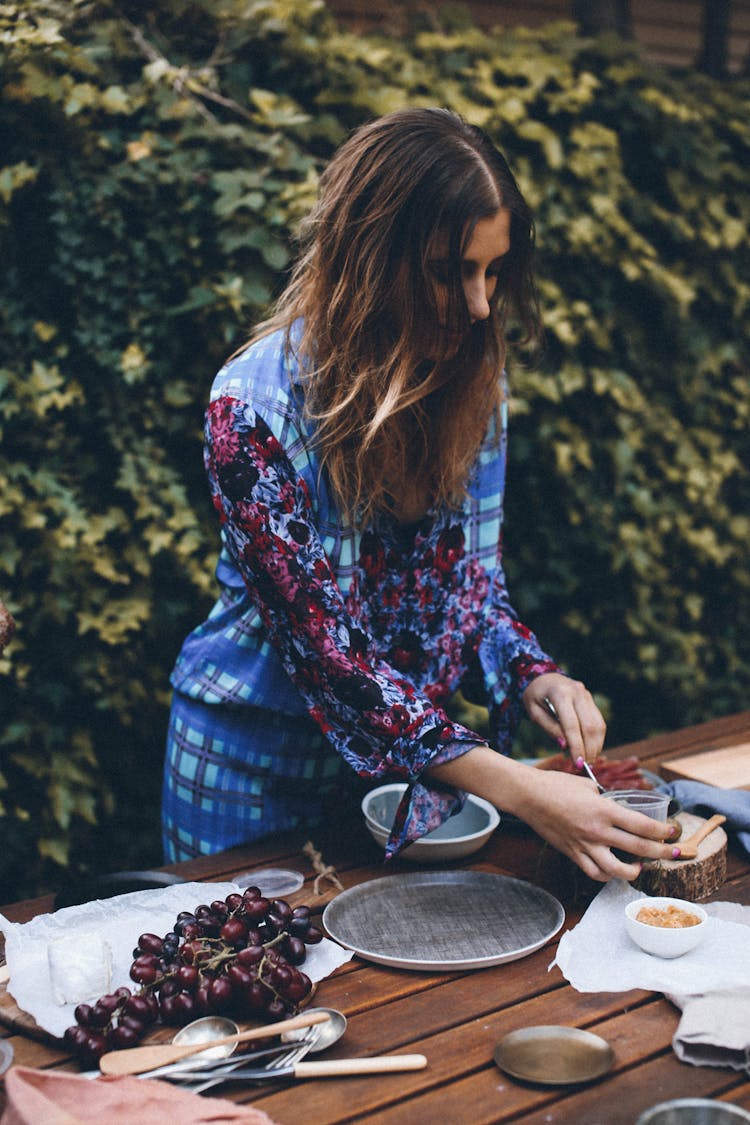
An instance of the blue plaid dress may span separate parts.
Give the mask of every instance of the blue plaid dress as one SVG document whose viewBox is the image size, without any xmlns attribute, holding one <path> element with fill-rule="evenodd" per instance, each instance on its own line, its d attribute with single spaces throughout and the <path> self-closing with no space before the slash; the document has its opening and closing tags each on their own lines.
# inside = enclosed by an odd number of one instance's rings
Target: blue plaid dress
<svg viewBox="0 0 750 1125">
<path fill-rule="evenodd" d="M 485 739 L 448 718 L 443 706 L 460 686 L 481 687 L 490 713 L 493 745 L 508 754 L 521 712 L 521 694 L 536 675 L 559 669 L 517 618 L 508 600 L 500 552 L 506 445 L 506 416 L 499 435 L 491 425 L 471 475 L 468 498 L 462 510 L 436 508 L 408 529 L 387 517 L 358 530 L 339 515 L 316 456 L 312 430 L 303 416 L 297 363 L 280 332 L 256 342 L 224 367 L 215 379 L 206 418 L 205 463 L 223 540 L 216 571 L 220 595 L 209 617 L 186 638 L 172 675 L 173 699 L 167 743 L 162 807 L 165 854 L 169 862 L 209 853 L 294 827 L 315 825 L 324 813 L 326 794 L 345 778 L 403 780 L 410 783 L 386 848 L 386 858 L 438 825 L 460 804 L 463 796 L 430 784 L 425 767 L 455 758 Z"/>
</svg>

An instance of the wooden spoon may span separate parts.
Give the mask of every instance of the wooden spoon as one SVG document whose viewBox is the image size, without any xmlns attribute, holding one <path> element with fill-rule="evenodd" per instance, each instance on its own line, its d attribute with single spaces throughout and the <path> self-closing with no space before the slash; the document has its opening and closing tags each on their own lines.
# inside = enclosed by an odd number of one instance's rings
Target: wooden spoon
<svg viewBox="0 0 750 1125">
<path fill-rule="evenodd" d="M 697 857 L 698 851 L 698 844 L 716 828 L 726 821 L 726 816 L 719 814 L 715 814 L 709 819 L 689 837 L 679 842 L 680 854 L 676 858 L 677 860 L 684 859 L 693 859 Z"/>
<path fill-rule="evenodd" d="M 104 1054 L 99 1061 L 100 1073 L 108 1075 L 133 1075 L 165 1065 L 214 1047 L 281 1035 L 286 1032 L 328 1021 L 329 1017 L 324 1011 L 310 1011 L 286 1020 L 247 1030 L 231 1036 L 226 1036 L 197 1044 L 157 1044 L 118 1050 Z"/>
</svg>

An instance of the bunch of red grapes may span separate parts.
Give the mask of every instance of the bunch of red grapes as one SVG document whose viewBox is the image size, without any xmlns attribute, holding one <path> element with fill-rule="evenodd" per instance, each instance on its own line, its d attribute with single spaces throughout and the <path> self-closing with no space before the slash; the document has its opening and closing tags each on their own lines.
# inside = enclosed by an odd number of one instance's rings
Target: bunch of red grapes
<svg viewBox="0 0 750 1125">
<path fill-rule="evenodd" d="M 306 959 L 306 946 L 321 942 L 324 932 L 312 923 L 309 906 L 291 907 L 284 899 L 267 900 L 256 886 L 244 891 L 179 914 L 172 930 L 163 937 L 150 933 L 142 934 L 135 949 L 129 975 L 139 990 L 121 987 L 92 1004 L 82 1003 L 75 1008 L 76 1023 L 65 1031 L 64 1042 L 75 1051 L 83 1065 L 95 1066 L 106 1051 L 134 1046 L 155 1022 L 180 1026 L 199 1016 L 218 1013 L 275 1021 L 296 1013 L 312 988 L 311 980 L 299 967 Z"/>
</svg>

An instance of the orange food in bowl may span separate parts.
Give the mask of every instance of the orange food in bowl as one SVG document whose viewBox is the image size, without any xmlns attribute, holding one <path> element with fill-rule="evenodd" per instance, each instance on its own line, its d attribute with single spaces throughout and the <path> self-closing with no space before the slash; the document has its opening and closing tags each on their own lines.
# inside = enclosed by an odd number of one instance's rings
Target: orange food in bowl
<svg viewBox="0 0 750 1125">
<path fill-rule="evenodd" d="M 705 911 L 698 905 L 685 900 L 654 896 L 629 901 L 625 907 L 625 926 L 628 936 L 645 952 L 656 957 L 671 958 L 681 956 L 696 948 L 710 931 L 710 921 Z"/>
<path fill-rule="evenodd" d="M 660 927 L 673 929 L 690 927 L 700 924 L 701 919 L 698 915 L 671 904 L 664 908 L 642 907 L 635 916 L 637 922 Z"/>
</svg>

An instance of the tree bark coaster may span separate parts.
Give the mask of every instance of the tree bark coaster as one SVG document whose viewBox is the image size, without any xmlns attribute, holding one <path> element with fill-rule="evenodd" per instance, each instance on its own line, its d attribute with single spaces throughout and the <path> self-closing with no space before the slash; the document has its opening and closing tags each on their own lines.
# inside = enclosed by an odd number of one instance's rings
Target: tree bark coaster
<svg viewBox="0 0 750 1125">
<path fill-rule="evenodd" d="M 700 901 L 707 898 L 724 883 L 726 878 L 728 837 L 722 827 L 716 827 L 698 846 L 698 853 L 695 859 L 646 861 L 642 872 L 634 886 L 646 894 L 680 898 L 690 901 Z M 687 813 L 679 813 L 675 819 L 682 825 L 681 839 L 687 839 L 705 823 L 706 819 Z"/>
</svg>

